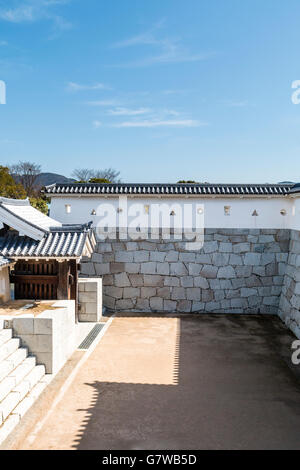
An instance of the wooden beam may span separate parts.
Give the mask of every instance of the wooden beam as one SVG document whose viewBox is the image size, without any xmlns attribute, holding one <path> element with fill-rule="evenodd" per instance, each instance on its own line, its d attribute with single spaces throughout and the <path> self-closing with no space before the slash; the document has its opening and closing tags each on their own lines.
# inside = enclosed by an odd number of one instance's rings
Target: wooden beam
<svg viewBox="0 0 300 470">
<path fill-rule="evenodd" d="M 58 278 L 57 295 L 57 299 L 60 300 L 69 300 L 70 296 L 69 291 L 70 293 L 69 284 L 69 278 L 70 268 L 69 264 L 66 260 L 65 262 L 59 263 L 58 264 Z"/>
</svg>

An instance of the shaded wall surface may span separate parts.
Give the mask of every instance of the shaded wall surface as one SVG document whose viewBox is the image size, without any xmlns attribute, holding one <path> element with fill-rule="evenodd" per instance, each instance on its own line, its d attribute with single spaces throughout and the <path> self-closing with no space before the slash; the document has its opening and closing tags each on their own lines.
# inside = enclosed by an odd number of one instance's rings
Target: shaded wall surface
<svg viewBox="0 0 300 470">
<path fill-rule="evenodd" d="M 278 312 L 279 315 L 289 328 L 295 333 L 298 338 L 300 338 L 300 231 L 292 230 L 290 234 L 290 241 L 289 252 L 284 279 Z"/>
<path fill-rule="evenodd" d="M 91 260 L 82 263 L 82 275 L 88 276 L 103 275 L 103 305 L 111 310 L 124 311 L 170 312 L 259 313 L 277 314 L 282 290 L 285 280 L 286 269 L 289 258 L 290 240 L 290 230 L 280 229 L 205 229 L 204 245 L 201 250 L 187 251 L 185 241 L 159 239 L 155 240 L 118 240 L 99 242 Z"/>
</svg>

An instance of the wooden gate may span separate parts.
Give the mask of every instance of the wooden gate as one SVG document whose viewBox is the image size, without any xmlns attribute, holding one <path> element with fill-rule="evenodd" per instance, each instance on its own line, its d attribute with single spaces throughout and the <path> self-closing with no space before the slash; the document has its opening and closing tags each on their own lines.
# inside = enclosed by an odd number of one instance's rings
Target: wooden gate
<svg viewBox="0 0 300 470">
<path fill-rule="evenodd" d="M 15 284 L 15 299 L 49 300 L 57 300 L 58 276 L 58 263 L 55 261 L 44 261 L 40 262 L 34 261 L 18 261 L 15 265 L 13 274 L 11 276 L 11 282 Z"/>
</svg>

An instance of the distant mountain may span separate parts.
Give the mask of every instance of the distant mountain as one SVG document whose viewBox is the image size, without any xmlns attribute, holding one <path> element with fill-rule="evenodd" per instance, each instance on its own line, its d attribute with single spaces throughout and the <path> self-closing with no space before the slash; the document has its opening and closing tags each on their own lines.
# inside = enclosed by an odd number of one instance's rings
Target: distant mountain
<svg viewBox="0 0 300 470">
<path fill-rule="evenodd" d="M 65 176 L 53 173 L 42 173 L 40 174 L 39 174 L 36 180 L 36 186 L 42 187 L 56 183 L 62 184 L 63 183 L 72 183 L 76 181 L 74 179 L 65 177 Z"/>
<path fill-rule="evenodd" d="M 277 183 L 279 184 L 295 184 L 295 182 L 289 181 L 284 181 L 282 182 Z"/>
<path fill-rule="evenodd" d="M 40 173 L 37 177 L 35 184 L 36 189 L 39 189 L 45 186 L 51 185 L 55 183 L 61 184 L 64 183 L 72 183 L 76 181 L 75 179 L 65 177 L 65 176 L 53 173 Z M 16 175 L 12 175 L 17 183 L 20 181 L 19 177 Z"/>
</svg>

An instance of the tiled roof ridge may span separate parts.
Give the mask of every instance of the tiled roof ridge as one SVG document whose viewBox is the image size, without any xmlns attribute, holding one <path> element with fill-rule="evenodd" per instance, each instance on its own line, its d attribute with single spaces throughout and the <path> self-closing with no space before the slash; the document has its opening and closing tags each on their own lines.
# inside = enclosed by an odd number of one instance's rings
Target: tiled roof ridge
<svg viewBox="0 0 300 470">
<path fill-rule="evenodd" d="M 160 194 L 167 195 L 178 195 L 182 194 L 189 195 L 232 195 L 248 195 L 252 196 L 263 195 L 288 195 L 294 184 L 284 183 L 278 183 L 274 184 L 270 183 L 261 183 L 241 184 L 235 183 L 231 184 L 227 183 L 223 184 L 203 183 L 166 183 L 168 184 L 158 183 L 153 184 L 147 183 L 139 183 L 137 184 L 131 183 L 64 183 L 62 184 L 54 184 L 44 188 L 44 192 L 49 195 L 53 194 L 90 195 L 112 194 L 117 195 L 121 194 L 144 195 Z"/>
<path fill-rule="evenodd" d="M 26 206 L 30 206 L 30 203 L 29 198 L 23 199 L 15 199 L 4 197 L 0 197 L 0 204 L 3 205 Z"/>
</svg>

